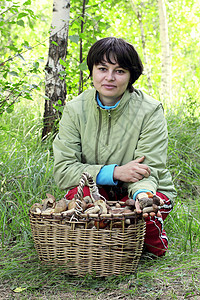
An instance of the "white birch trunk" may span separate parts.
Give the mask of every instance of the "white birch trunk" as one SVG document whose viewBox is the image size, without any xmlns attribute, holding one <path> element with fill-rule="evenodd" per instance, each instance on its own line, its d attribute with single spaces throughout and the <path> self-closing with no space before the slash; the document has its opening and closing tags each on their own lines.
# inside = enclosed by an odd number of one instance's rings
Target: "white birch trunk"
<svg viewBox="0 0 200 300">
<path fill-rule="evenodd" d="M 60 64 L 60 59 L 65 61 L 66 57 L 69 25 L 70 7 L 70 0 L 53 0 L 53 8 L 52 21 L 50 33 L 49 46 L 49 50 L 47 62 L 45 69 L 45 97 L 44 126 L 42 136 L 44 139 L 54 128 L 55 122 L 59 117 L 59 112 L 52 106 L 54 105 L 58 106 L 58 100 L 62 101 L 63 106 L 65 101 L 66 95 L 66 85 L 65 76 L 59 74 L 61 71 L 65 71 L 65 67 Z"/>
<path fill-rule="evenodd" d="M 142 19 L 142 13 L 140 13 L 137 7 L 134 2 L 134 0 L 131 0 L 131 2 L 133 9 L 134 10 L 139 22 L 141 35 L 142 43 L 143 54 L 144 62 L 144 73 L 147 77 L 147 81 L 149 92 L 152 96 L 153 92 L 153 91 L 151 79 L 151 72 L 149 67 L 148 58 L 146 51 L 146 39 L 145 35 L 144 30 Z"/>
<path fill-rule="evenodd" d="M 171 100 L 172 102 L 172 84 L 171 63 L 171 54 L 169 41 L 168 30 L 165 1 L 163 0 L 158 0 L 159 13 L 160 27 L 161 52 L 162 57 L 161 60 L 161 80 L 160 97 L 162 102 L 167 105 Z"/>
</svg>

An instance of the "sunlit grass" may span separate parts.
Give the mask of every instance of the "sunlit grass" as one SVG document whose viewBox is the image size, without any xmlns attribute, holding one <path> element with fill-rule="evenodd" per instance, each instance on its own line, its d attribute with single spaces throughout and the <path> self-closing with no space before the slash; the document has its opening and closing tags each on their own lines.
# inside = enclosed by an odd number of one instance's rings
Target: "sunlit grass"
<svg viewBox="0 0 200 300">
<path fill-rule="evenodd" d="M 169 159 L 168 164 L 174 179 L 179 194 L 173 211 L 165 222 L 165 226 L 169 239 L 169 251 L 163 259 L 155 259 L 145 254 L 140 261 L 137 274 L 128 276 L 112 277 L 104 279 L 96 278 L 86 274 L 85 278 L 70 277 L 63 273 L 61 268 L 52 271 L 46 266 L 42 266 L 38 260 L 34 246 L 30 229 L 28 212 L 31 205 L 45 197 L 46 192 L 53 194 L 59 199 L 64 193 L 57 188 L 53 179 L 52 137 L 41 143 L 42 116 L 33 106 L 28 109 L 20 104 L 15 113 L 4 115 L 1 120 L 0 161 L 0 178 L 1 182 L 0 211 L 1 250 L 0 255 L 0 281 L 8 282 L 11 289 L 21 286 L 27 288 L 21 295 L 39 295 L 37 291 L 47 287 L 54 291 L 67 291 L 75 294 L 82 290 L 90 293 L 87 299 L 95 299 L 103 295 L 105 291 L 117 289 L 127 297 L 142 294 L 148 299 L 161 295 L 167 286 L 173 286 L 173 281 L 178 282 L 183 286 L 183 293 L 190 295 L 197 293 L 198 289 L 197 274 L 194 270 L 198 270 L 200 261 L 200 243 L 199 239 L 200 233 L 200 208 L 199 193 L 200 189 L 199 158 L 199 138 L 197 134 L 198 128 L 197 123 L 185 122 L 181 117 L 174 119 L 172 114 L 168 114 L 169 140 Z M 176 299 L 176 292 L 172 289 L 170 297 Z"/>
</svg>

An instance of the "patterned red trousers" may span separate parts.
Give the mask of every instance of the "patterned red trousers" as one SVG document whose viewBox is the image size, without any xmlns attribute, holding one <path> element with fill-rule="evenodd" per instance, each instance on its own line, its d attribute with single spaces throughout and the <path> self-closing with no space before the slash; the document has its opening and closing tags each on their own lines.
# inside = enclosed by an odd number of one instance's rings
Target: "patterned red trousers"
<svg viewBox="0 0 200 300">
<path fill-rule="evenodd" d="M 168 248 L 168 239 L 165 231 L 163 222 L 171 211 L 172 211 L 172 206 L 171 202 L 166 196 L 161 193 L 157 192 L 156 194 L 162 199 L 164 200 L 164 204 L 160 210 L 162 217 L 149 217 L 145 219 L 146 225 L 146 233 L 144 243 L 145 243 L 145 247 L 148 252 L 152 253 L 157 256 L 161 256 L 165 254 Z M 65 196 L 66 199 L 72 200 L 77 192 L 77 187 L 68 191 L 68 192 Z M 103 188 L 99 188 L 99 193 L 103 196 L 108 200 L 110 200 L 107 190 Z M 123 196 L 119 198 L 119 193 L 118 195 L 114 195 L 117 200 L 126 202 L 125 201 L 128 199 L 128 195 Z M 90 191 L 87 185 L 83 189 L 83 196 L 90 196 Z"/>
</svg>

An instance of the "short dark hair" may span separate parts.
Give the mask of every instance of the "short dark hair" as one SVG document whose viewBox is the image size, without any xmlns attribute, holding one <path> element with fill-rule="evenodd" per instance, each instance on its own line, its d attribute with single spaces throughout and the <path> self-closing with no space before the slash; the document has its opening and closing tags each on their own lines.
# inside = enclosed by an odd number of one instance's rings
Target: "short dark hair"
<svg viewBox="0 0 200 300">
<path fill-rule="evenodd" d="M 111 57 L 115 57 L 114 58 L 119 65 L 119 66 L 130 71 L 130 81 L 127 88 L 131 93 L 134 90 L 132 84 L 139 78 L 143 71 L 143 65 L 141 60 L 136 50 L 131 44 L 120 38 L 112 37 L 108 37 L 99 40 L 92 45 L 88 53 L 87 62 L 88 68 L 90 72 L 90 76 L 92 76 L 93 66 L 105 61 L 105 57 L 108 62 L 112 64 Z"/>
</svg>

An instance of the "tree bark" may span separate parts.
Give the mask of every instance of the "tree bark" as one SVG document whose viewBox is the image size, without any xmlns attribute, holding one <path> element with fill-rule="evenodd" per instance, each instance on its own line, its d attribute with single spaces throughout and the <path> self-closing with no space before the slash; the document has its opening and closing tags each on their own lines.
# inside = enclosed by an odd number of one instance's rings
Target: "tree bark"
<svg viewBox="0 0 200 300">
<path fill-rule="evenodd" d="M 66 86 L 65 75 L 59 72 L 65 71 L 65 67 L 60 63 L 60 59 L 61 60 L 65 61 L 67 52 L 67 45 L 69 25 L 70 4 L 70 0 L 54 0 L 53 5 L 52 23 L 51 26 L 49 42 L 49 49 L 47 62 L 45 68 L 45 107 L 43 119 L 43 127 L 42 138 L 45 139 L 49 133 L 55 130 L 55 122 L 60 118 L 60 112 L 54 106 L 63 106 L 65 102 L 66 96 Z"/>
<path fill-rule="evenodd" d="M 81 34 L 83 33 L 84 29 L 84 24 L 85 22 L 83 20 L 85 16 L 85 12 L 86 0 L 83 0 L 82 11 L 81 29 Z M 83 89 L 83 72 L 80 68 L 79 83 L 79 94 L 82 93 Z M 79 63 L 81 64 L 83 61 L 83 41 L 81 36 L 80 41 L 80 48 Z"/>
<path fill-rule="evenodd" d="M 140 29 L 141 35 L 142 45 L 144 61 L 144 67 L 147 78 L 147 82 L 150 95 L 151 94 L 153 94 L 153 89 L 151 79 L 151 74 L 148 61 L 148 57 L 146 51 L 146 39 L 145 35 L 144 30 L 142 19 L 142 11 L 141 13 L 135 4 L 133 0 L 131 0 L 131 2 L 133 9 L 134 10 L 136 15 L 139 22 Z"/>
<path fill-rule="evenodd" d="M 166 12 L 166 8 L 164 0 L 158 0 L 159 13 L 160 27 L 161 52 L 162 56 L 161 65 L 161 82 L 160 95 L 161 101 L 165 104 L 166 104 L 172 100 L 172 84 L 171 63 L 171 55 L 169 39 L 168 32 L 168 28 Z"/>
</svg>

